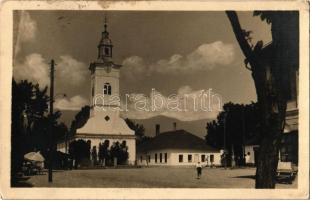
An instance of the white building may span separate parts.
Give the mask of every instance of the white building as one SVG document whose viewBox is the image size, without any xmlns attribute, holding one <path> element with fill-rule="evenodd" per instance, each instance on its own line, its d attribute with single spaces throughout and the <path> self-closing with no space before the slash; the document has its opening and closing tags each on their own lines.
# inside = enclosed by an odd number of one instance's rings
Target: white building
<svg viewBox="0 0 310 200">
<path fill-rule="evenodd" d="M 211 165 L 221 165 L 221 154 L 220 150 L 215 149 L 207 145 L 204 140 L 184 130 L 177 130 L 161 133 L 159 135 L 159 126 L 156 127 L 157 133 L 155 137 L 143 143 L 137 147 L 137 165 L 160 166 L 182 166 L 195 165 L 198 161 L 210 166 Z"/>
<path fill-rule="evenodd" d="M 90 99 L 91 105 L 90 117 L 84 126 L 76 131 L 75 140 L 82 139 L 91 142 L 91 150 L 95 146 L 98 154 L 99 147 L 99 143 L 103 143 L 105 140 L 109 140 L 110 147 L 115 141 L 121 143 L 125 141 L 128 148 L 129 157 L 128 160 L 128 164 L 134 164 L 136 156 L 136 140 L 134 131 L 129 128 L 124 120 L 120 116 L 120 104 L 119 83 L 120 71 L 121 65 L 115 64 L 112 60 L 112 50 L 113 46 L 107 30 L 107 24 L 105 24 L 101 39 L 98 46 L 98 56 L 96 61 L 90 64 L 91 78 Z M 59 144 L 60 150 L 64 151 L 64 145 Z"/>
</svg>

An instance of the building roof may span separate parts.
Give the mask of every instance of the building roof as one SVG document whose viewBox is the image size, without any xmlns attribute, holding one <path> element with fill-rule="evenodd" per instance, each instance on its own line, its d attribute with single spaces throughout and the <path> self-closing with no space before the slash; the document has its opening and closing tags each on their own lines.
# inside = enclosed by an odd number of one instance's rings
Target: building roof
<svg viewBox="0 0 310 200">
<path fill-rule="evenodd" d="M 172 131 L 161 133 L 157 136 L 137 146 L 137 151 L 140 152 L 146 152 L 151 150 L 170 149 L 177 149 L 192 150 L 196 150 L 208 152 L 219 152 L 219 150 L 212 147 L 206 144 L 205 140 L 202 139 L 184 130 L 174 130 L 176 131 Z"/>
</svg>

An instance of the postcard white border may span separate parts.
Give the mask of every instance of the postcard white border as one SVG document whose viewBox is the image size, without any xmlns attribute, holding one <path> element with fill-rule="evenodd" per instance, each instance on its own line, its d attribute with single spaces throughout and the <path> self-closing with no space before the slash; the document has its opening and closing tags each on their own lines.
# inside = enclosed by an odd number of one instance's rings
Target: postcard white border
<svg viewBox="0 0 310 200">
<path fill-rule="evenodd" d="M 307 198 L 309 189 L 309 7 L 306 1 L 200 1 L 108 1 L 61 1 L 52 0 L 48 1 L 10 1 L 2 2 L 0 17 L 1 28 L 0 39 L 0 120 L 0 150 L 1 154 L 0 167 L 0 191 L 3 199 L 71 199 L 75 198 L 82 199 L 195 199 L 266 199 L 283 198 L 288 199 Z M 13 10 L 144 10 L 179 11 L 213 11 L 236 10 L 240 11 L 261 10 L 299 10 L 300 14 L 300 46 L 299 95 L 299 162 L 298 189 L 275 189 L 267 190 L 263 189 L 259 190 L 253 189 L 191 189 L 187 188 L 175 189 L 149 189 L 127 188 L 123 189 L 111 188 L 98 188 L 94 189 L 88 188 L 10 188 L 10 154 L 11 94 L 12 68 Z"/>
</svg>

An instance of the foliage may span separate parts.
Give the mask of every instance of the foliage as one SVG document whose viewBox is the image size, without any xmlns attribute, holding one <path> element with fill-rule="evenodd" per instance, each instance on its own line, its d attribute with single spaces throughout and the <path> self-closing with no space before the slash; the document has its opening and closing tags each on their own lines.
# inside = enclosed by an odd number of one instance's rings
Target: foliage
<svg viewBox="0 0 310 200">
<path fill-rule="evenodd" d="M 226 149 L 229 155 L 233 154 L 232 153 L 232 148 L 234 151 L 235 159 L 240 158 L 240 159 L 235 161 L 241 164 L 242 160 L 239 160 L 244 158 L 244 154 L 243 149 L 244 144 L 259 144 L 260 136 L 258 131 L 259 127 L 258 112 L 258 107 L 256 103 L 252 103 L 247 105 L 239 104 L 234 104 L 230 102 L 223 105 L 223 111 L 218 114 L 217 119 L 207 123 L 207 134 L 205 137 L 207 144 L 220 149 Z M 224 145 L 224 137 L 225 139 L 225 148 Z"/>
<path fill-rule="evenodd" d="M 258 119 L 258 108 L 256 103 L 252 103 L 247 105 L 239 104 L 235 104 L 230 102 L 223 105 L 223 111 L 218 114 L 217 119 L 207 123 L 207 134 L 205 137 L 207 144 L 219 148 L 223 148 L 224 132 L 224 124 L 226 127 L 226 143 L 228 146 L 232 144 L 238 145 L 242 145 L 244 142 L 248 142 L 254 140 L 258 143 L 259 138 L 258 127 L 259 126 Z"/>
<path fill-rule="evenodd" d="M 18 83 L 13 79 L 12 82 L 12 126 L 11 139 L 12 149 L 11 153 L 12 175 L 19 171 L 23 160 L 23 155 L 31 151 L 41 151 L 44 156 L 46 156 L 46 152 L 50 142 L 64 136 L 67 130 L 64 124 L 59 124 L 57 121 L 61 114 L 60 112 L 55 112 L 52 116 L 48 116 L 48 108 L 49 98 L 47 95 L 47 87 L 40 89 L 38 84 L 35 85 L 27 80 L 23 80 Z M 51 139 L 48 128 L 52 124 L 53 134 Z"/>
<path fill-rule="evenodd" d="M 91 145 L 89 140 L 87 141 L 80 139 L 78 140 L 72 141 L 69 145 L 69 153 L 72 158 L 75 159 L 75 167 L 84 160 L 89 160 L 90 158 L 90 153 Z"/>
<path fill-rule="evenodd" d="M 76 132 L 76 129 L 80 128 L 84 126 L 88 120 L 90 116 L 90 106 L 85 106 L 83 107 L 82 107 L 80 111 L 75 115 L 75 119 L 71 122 L 70 133 L 71 135 L 69 136 L 73 136 Z"/>
<path fill-rule="evenodd" d="M 126 118 L 125 121 L 130 129 L 134 130 L 135 132 L 137 144 L 141 143 L 143 140 L 147 139 L 145 135 L 145 129 L 143 125 L 141 124 L 136 123 L 130 119 Z"/>
<path fill-rule="evenodd" d="M 111 160 L 112 159 L 117 158 L 117 164 L 126 164 L 126 162 L 128 158 L 129 154 L 128 153 L 128 147 L 127 147 L 125 142 L 122 142 L 121 144 L 118 142 L 114 142 L 110 149 Z"/>
<path fill-rule="evenodd" d="M 105 140 L 104 142 L 99 144 L 99 150 L 98 157 L 99 155 L 99 160 L 101 163 L 104 159 L 106 161 L 110 159 L 109 144 L 110 146 L 109 141 L 110 140 Z"/>
</svg>

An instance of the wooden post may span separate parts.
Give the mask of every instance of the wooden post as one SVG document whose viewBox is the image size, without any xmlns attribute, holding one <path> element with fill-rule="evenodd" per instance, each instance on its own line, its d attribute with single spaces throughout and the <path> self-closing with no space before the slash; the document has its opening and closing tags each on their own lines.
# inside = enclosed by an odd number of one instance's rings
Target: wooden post
<svg viewBox="0 0 310 200">
<path fill-rule="evenodd" d="M 53 131 L 53 126 L 52 121 L 53 111 L 54 93 L 54 71 L 55 63 L 53 59 L 52 58 L 50 65 L 51 63 L 50 74 L 50 108 L 49 113 L 50 117 L 49 126 L 49 134 L 50 138 L 49 151 L 49 161 L 48 178 L 48 182 L 52 182 L 53 180 L 52 174 L 53 166 L 53 154 L 54 150 Z"/>
</svg>

